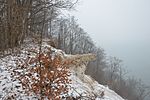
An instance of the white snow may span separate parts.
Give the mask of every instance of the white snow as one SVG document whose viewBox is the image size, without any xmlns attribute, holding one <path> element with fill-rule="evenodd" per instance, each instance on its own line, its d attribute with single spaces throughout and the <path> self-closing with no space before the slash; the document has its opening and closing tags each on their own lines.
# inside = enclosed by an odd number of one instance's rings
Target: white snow
<svg viewBox="0 0 150 100">
<path fill-rule="evenodd" d="M 31 53 L 27 51 L 30 49 L 35 48 L 39 49 L 38 48 L 38 46 L 31 43 L 25 46 L 24 46 L 20 53 L 21 54 L 13 55 L 13 54 L 0 59 L 0 100 L 7 99 L 9 99 L 5 97 L 9 95 L 12 96 L 14 96 L 14 100 L 18 100 L 21 99 L 26 100 L 27 98 L 30 100 L 37 100 L 37 99 L 34 95 L 30 96 L 27 96 L 23 90 L 21 85 L 18 80 L 15 79 L 15 77 L 11 77 L 13 73 L 14 69 L 16 69 L 17 68 L 16 63 L 20 63 L 20 65 L 23 60 L 27 59 L 27 55 L 34 56 L 29 54 Z M 69 95 L 73 97 L 77 97 L 82 96 L 81 100 L 89 100 L 93 98 L 96 100 L 125 100 L 113 91 L 109 89 L 109 88 L 102 85 L 101 85 L 92 78 L 91 77 L 86 75 L 83 73 L 81 78 L 80 75 L 81 77 L 80 73 L 78 76 L 76 71 L 73 67 L 72 70 L 70 67 L 71 73 L 70 79 L 72 80 L 71 88 L 69 92 Z M 54 48 L 52 49 L 55 55 L 56 54 L 60 55 L 64 58 L 71 57 L 69 54 L 69 56 L 65 54 L 62 50 L 58 50 Z M 44 47 L 51 47 L 45 43 L 43 43 L 44 45 L 43 49 L 48 50 Z M 22 70 L 18 69 L 19 70 L 14 70 L 21 73 L 26 70 Z M 77 66 L 80 68 L 82 65 L 82 67 L 86 68 L 85 64 L 82 64 L 81 66 Z M 104 92 L 104 94 L 102 97 L 102 92 Z M 19 62 L 18 59 L 21 59 Z"/>
<path fill-rule="evenodd" d="M 71 72 L 72 73 L 71 77 L 72 81 L 72 85 L 70 85 L 74 88 L 70 91 L 70 95 L 71 94 L 75 97 L 80 96 L 80 94 L 86 98 L 83 98 L 89 100 L 89 98 L 93 98 L 92 97 L 96 99 L 96 100 L 125 100 L 113 91 L 109 89 L 109 88 L 102 85 L 101 85 L 89 76 L 85 75 L 84 76 L 82 81 L 78 76 L 77 77 L 74 71 L 73 69 Z M 104 96 L 102 98 L 101 95 L 102 91 L 104 92 Z M 95 97 L 96 95 L 96 98 Z"/>
</svg>

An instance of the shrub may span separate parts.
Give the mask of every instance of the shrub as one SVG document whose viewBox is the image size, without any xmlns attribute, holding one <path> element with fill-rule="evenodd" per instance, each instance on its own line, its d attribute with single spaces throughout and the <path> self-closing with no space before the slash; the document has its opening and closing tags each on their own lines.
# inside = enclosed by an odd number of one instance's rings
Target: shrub
<svg viewBox="0 0 150 100">
<path fill-rule="evenodd" d="M 56 100 L 60 100 L 62 95 L 64 96 L 64 95 L 68 93 L 69 87 L 69 83 L 70 85 L 71 81 L 69 78 L 70 74 L 69 69 L 68 67 L 69 63 L 68 61 L 63 61 L 61 56 L 59 55 L 55 55 L 52 53 L 50 48 L 49 47 L 49 52 L 46 52 L 36 53 L 36 56 L 30 58 L 19 68 L 23 68 L 25 72 L 19 75 L 18 79 L 21 81 L 22 85 L 22 87 L 28 95 L 33 95 L 33 92 L 38 98 L 43 99 L 45 99 L 46 98 L 50 100 L 52 99 Z"/>
</svg>

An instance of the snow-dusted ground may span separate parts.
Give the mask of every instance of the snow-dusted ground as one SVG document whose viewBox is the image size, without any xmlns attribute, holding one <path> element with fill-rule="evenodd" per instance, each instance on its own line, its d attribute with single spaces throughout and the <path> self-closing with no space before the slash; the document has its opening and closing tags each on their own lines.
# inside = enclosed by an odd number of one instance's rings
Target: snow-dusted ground
<svg viewBox="0 0 150 100">
<path fill-rule="evenodd" d="M 72 71 L 70 72 L 72 72 L 71 79 L 73 80 L 72 83 L 72 87 L 73 87 L 72 91 L 69 92 L 73 94 L 72 95 L 76 96 L 74 97 L 82 95 L 83 96 L 83 100 L 86 100 L 84 99 L 88 100 L 93 98 L 93 100 L 96 100 L 94 99 L 99 100 L 125 100 L 113 91 L 109 89 L 109 88 L 102 85 L 101 85 L 89 76 L 86 75 L 82 78 L 84 79 L 81 79 L 74 74 L 76 72 Z M 102 92 L 104 92 L 104 94 L 102 97 Z"/>
<path fill-rule="evenodd" d="M 27 96 L 22 88 L 22 87 L 19 81 L 14 77 L 12 77 L 14 74 L 14 69 L 15 71 L 19 62 L 20 64 L 24 61 L 23 60 L 26 60 L 28 55 L 32 56 L 28 51 L 29 49 L 36 48 L 37 48 L 38 51 L 38 46 L 31 43 L 27 45 L 25 45 L 23 46 L 21 52 L 20 50 L 18 54 L 12 54 L 0 59 L 0 100 L 8 100 L 6 99 L 13 100 L 11 99 L 18 100 L 28 100 L 26 99 L 33 100 L 37 100 L 36 96 L 32 95 L 33 96 Z M 81 78 L 80 73 L 78 76 L 77 74 L 78 72 L 72 68 L 72 70 L 70 67 L 71 73 L 70 79 L 72 80 L 71 89 L 69 92 L 69 95 L 73 97 L 78 97 L 80 96 L 82 100 L 92 100 L 90 99 L 97 100 L 125 100 L 122 98 L 117 94 L 113 91 L 109 89 L 109 88 L 99 84 L 93 79 L 89 76 L 88 76 L 83 73 Z M 53 48 L 54 53 L 57 54 L 61 55 L 65 60 L 67 57 L 71 57 L 69 54 L 69 56 L 65 54 L 60 50 L 55 49 Z M 44 42 L 44 47 L 41 49 L 43 49 L 48 46 L 50 46 L 45 43 Z M 18 72 L 23 73 L 26 71 L 24 70 L 20 70 L 19 68 Z M 80 64 L 82 65 L 78 66 L 80 68 L 81 66 L 85 68 L 85 64 Z M 18 60 L 19 59 L 20 59 L 22 60 Z"/>
</svg>

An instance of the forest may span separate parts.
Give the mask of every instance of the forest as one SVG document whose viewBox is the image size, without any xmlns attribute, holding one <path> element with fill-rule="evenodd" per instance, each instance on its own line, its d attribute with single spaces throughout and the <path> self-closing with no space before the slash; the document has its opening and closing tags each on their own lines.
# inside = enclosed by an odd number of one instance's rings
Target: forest
<svg viewBox="0 0 150 100">
<path fill-rule="evenodd" d="M 38 41 L 39 45 L 45 39 L 49 39 L 49 44 L 54 47 L 63 51 L 67 54 L 84 54 L 91 53 L 96 55 L 96 60 L 92 61 L 87 65 L 86 74 L 91 76 L 99 83 L 109 87 L 109 88 L 113 90 L 122 97 L 128 100 L 144 100 L 150 94 L 149 87 L 144 84 L 141 80 L 134 77 L 130 77 L 127 70 L 123 66 L 123 61 L 116 57 L 108 57 L 103 48 L 96 46 L 89 34 L 89 33 L 85 32 L 83 28 L 80 25 L 75 17 L 70 15 L 64 15 L 62 11 L 66 11 L 70 12 L 75 9 L 76 6 L 78 6 L 78 0 L 0 0 L 0 58 L 3 58 L 16 52 L 16 49 L 21 47 L 27 39 L 32 39 L 32 41 Z M 41 59 L 46 59 L 42 62 L 47 63 L 49 60 L 44 57 L 48 57 L 41 54 Z M 55 59 L 54 61 L 59 62 L 59 60 Z M 64 81 L 67 83 L 69 80 Z M 56 68 L 58 66 L 54 64 Z M 66 91 L 65 89 L 61 91 Z M 64 62 L 67 63 L 69 62 Z"/>
</svg>

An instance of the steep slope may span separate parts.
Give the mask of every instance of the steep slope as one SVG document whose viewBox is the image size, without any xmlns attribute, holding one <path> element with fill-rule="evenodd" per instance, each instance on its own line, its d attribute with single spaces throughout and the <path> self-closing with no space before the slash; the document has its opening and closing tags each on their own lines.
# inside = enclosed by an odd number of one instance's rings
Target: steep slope
<svg viewBox="0 0 150 100">
<path fill-rule="evenodd" d="M 65 59 L 73 59 L 76 63 L 70 66 L 70 70 L 72 75 L 71 76 L 70 78 L 72 79 L 72 90 L 70 91 L 70 95 L 72 95 L 74 97 L 79 97 L 84 100 L 88 100 L 91 99 L 96 100 L 94 99 L 99 100 L 125 100 L 113 91 L 109 89 L 109 88 L 102 85 L 101 85 L 91 77 L 87 75 L 84 74 L 85 70 L 86 70 L 86 66 L 88 61 L 93 61 L 91 60 L 95 59 L 95 56 L 91 54 L 84 54 L 82 55 L 66 55 Z"/>
<path fill-rule="evenodd" d="M 47 47 L 48 47 L 52 48 L 53 54 L 56 55 L 60 55 L 62 59 L 62 61 L 68 60 L 72 61 L 72 64 L 69 65 L 69 68 L 71 72 L 71 74 L 70 78 L 72 81 L 70 86 L 71 88 L 68 95 L 74 98 L 79 98 L 83 100 L 92 100 L 90 99 L 96 100 L 94 99 L 101 100 L 123 100 L 123 98 L 122 98 L 113 91 L 109 89 L 109 88 L 99 84 L 93 79 L 89 76 L 85 75 L 84 72 L 86 70 L 86 66 L 87 62 L 92 60 L 96 57 L 95 56 L 91 54 L 75 55 L 68 55 L 63 52 L 63 51 L 55 49 L 47 44 L 47 41 L 43 42 L 42 50 L 46 51 L 48 50 Z M 30 56 L 34 56 L 34 53 L 29 51 L 33 49 L 38 51 L 39 50 L 38 45 L 34 44 L 36 43 L 31 43 L 31 41 L 27 41 L 27 45 L 23 45 L 21 50 L 16 50 L 16 53 L 14 53 L 5 57 L 0 59 L 0 99 L 2 100 L 13 99 L 15 100 L 15 98 L 20 99 L 27 100 L 25 99 L 33 100 L 37 100 L 36 95 L 33 94 L 33 95 L 28 96 L 24 91 L 22 87 L 20 82 L 14 77 L 11 77 L 15 74 L 12 72 L 17 71 L 17 73 L 26 73 L 26 69 L 17 69 L 18 63 L 20 64 L 25 61 L 28 57 L 30 54 Z"/>
<path fill-rule="evenodd" d="M 77 76 L 76 75 L 74 71 L 75 70 L 72 70 L 72 74 L 71 79 L 73 80 L 72 83 L 73 90 L 71 91 L 70 91 L 72 95 L 76 97 L 81 96 L 81 98 L 85 100 L 85 99 L 87 100 L 91 99 L 95 100 L 93 99 L 100 100 L 125 100 L 113 91 L 109 89 L 109 88 L 102 85 L 101 85 L 89 76 L 85 75 L 84 75 L 82 79 L 81 79 Z"/>
</svg>

